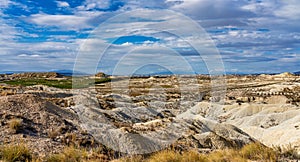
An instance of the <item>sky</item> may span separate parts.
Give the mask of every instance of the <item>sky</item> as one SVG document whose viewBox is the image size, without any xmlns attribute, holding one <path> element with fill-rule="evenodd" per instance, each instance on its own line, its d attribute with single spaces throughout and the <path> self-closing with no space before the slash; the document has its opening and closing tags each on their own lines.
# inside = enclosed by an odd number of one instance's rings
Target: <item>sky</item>
<svg viewBox="0 0 300 162">
<path fill-rule="evenodd" d="M 0 0 L 0 72 L 15 71 L 40 71 L 71 70 L 75 69 L 85 71 L 84 64 L 76 67 L 76 63 L 86 63 L 86 68 L 97 63 L 95 71 L 102 71 L 109 74 L 125 73 L 129 69 L 135 73 L 163 73 L 167 71 L 180 74 L 191 73 L 209 73 L 213 71 L 223 70 L 227 73 L 268 73 L 293 72 L 300 71 L 300 0 L 294 0 L 157 0 L 67 0 L 63 1 L 43 0 Z M 204 52 L 196 49 L 205 48 L 207 44 L 218 50 L 218 54 L 208 55 Z M 199 29 L 193 28 L 195 24 L 199 25 Z M 125 69 L 132 66 L 137 68 Z M 105 53 L 101 52 L 105 48 Z"/>
</svg>

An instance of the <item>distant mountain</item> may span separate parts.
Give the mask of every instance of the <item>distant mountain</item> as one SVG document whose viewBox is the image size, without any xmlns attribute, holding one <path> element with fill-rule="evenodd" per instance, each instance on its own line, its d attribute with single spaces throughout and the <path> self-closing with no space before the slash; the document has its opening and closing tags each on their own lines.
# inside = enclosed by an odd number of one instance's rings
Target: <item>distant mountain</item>
<svg viewBox="0 0 300 162">
<path fill-rule="evenodd" d="M 1 71 L 0 74 L 9 74 L 7 75 L 13 74 L 28 73 L 39 73 L 54 72 L 64 76 L 74 76 L 72 75 L 79 76 L 86 76 L 91 75 L 93 74 L 88 74 L 83 72 L 77 71 L 78 72 L 73 72 L 73 70 L 53 70 L 49 71 Z"/>
<path fill-rule="evenodd" d="M 298 72 L 293 72 L 293 74 L 298 75 L 300 75 L 300 71 L 296 71 Z"/>
<path fill-rule="evenodd" d="M 173 73 L 169 71 L 165 71 L 161 72 L 152 72 L 146 73 L 148 72 L 138 73 L 134 73 L 133 76 L 148 76 L 163 75 L 173 75 Z"/>
<path fill-rule="evenodd" d="M 75 72 L 72 70 L 53 70 L 50 72 L 55 72 L 65 76 L 71 76 L 76 75 L 77 76 L 88 75 L 90 75 L 82 72 Z"/>
<path fill-rule="evenodd" d="M 73 75 L 73 71 L 71 70 L 54 70 L 50 72 L 55 72 L 65 76 L 72 76 Z"/>
<path fill-rule="evenodd" d="M 5 74 L 9 75 L 17 73 L 24 73 L 24 71 L 4 71 L 0 73 L 1 74 Z"/>
<path fill-rule="evenodd" d="M 64 76 L 87 76 L 92 75 L 94 74 L 90 74 L 79 71 L 75 72 L 72 71 L 74 70 L 51 70 L 51 71 L 47 71 L 49 72 L 55 72 Z M 138 72 L 133 74 L 133 76 L 147 76 L 164 75 L 173 75 L 173 73 L 169 71 L 162 71 L 160 72 L 153 72 L 145 73 L 147 72 L 138 73 Z M 254 75 L 267 74 L 272 75 L 281 74 L 279 73 L 250 73 L 234 72 L 226 71 L 225 74 L 228 75 Z M 0 74 L 11 74 L 22 73 L 33 72 L 35 71 L 1 71 Z M 292 72 L 292 74 L 296 75 L 300 75 L 300 71 L 296 71 L 298 72 Z M 185 73 L 183 72 L 181 73 L 176 73 L 176 75 L 185 75 Z M 200 73 L 196 73 L 194 74 L 186 74 L 189 75 L 201 75 Z M 204 75 L 210 75 L 208 74 L 201 74 Z M 37 71 L 35 72 L 40 72 L 41 71 Z"/>
</svg>

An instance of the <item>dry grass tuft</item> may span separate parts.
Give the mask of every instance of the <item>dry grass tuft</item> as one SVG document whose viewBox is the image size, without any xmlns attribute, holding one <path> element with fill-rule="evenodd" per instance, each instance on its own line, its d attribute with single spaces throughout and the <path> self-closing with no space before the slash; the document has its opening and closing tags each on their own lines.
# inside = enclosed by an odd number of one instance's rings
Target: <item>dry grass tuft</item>
<svg viewBox="0 0 300 162">
<path fill-rule="evenodd" d="M 283 158 L 284 157 L 285 158 L 296 159 L 300 160 L 300 155 L 299 155 L 297 150 L 293 147 L 292 146 L 290 143 L 288 146 L 282 147 L 283 146 L 279 147 L 281 146 L 274 147 L 274 150 L 278 153 L 276 154 L 281 154 Z"/>
<path fill-rule="evenodd" d="M 206 158 L 207 160 L 205 161 L 214 162 L 220 162 L 218 161 L 225 162 L 245 162 L 248 160 L 240 156 L 238 151 L 233 149 L 224 149 L 226 150 L 221 150 L 215 151 L 207 155 L 206 154 Z"/>
<path fill-rule="evenodd" d="M 144 157 L 140 155 L 135 155 L 130 157 L 126 157 L 119 159 L 114 160 L 111 162 L 141 162 L 145 161 Z"/>
<path fill-rule="evenodd" d="M 165 150 L 167 151 L 162 151 L 155 154 L 149 157 L 148 162 L 181 162 L 183 160 L 182 155 L 179 155 L 181 154 L 175 151 Z"/>
<path fill-rule="evenodd" d="M 247 145 L 242 148 L 239 152 L 242 157 L 247 159 L 256 160 L 272 161 L 276 161 L 277 157 L 276 152 L 272 149 L 268 147 L 262 145 L 258 143 L 253 143 L 248 145 Z"/>
<path fill-rule="evenodd" d="M 11 130 L 16 132 L 20 130 L 22 126 L 22 121 L 23 123 L 22 119 L 18 119 L 14 118 L 14 119 L 9 120 L 8 125 L 9 123 L 9 127 Z"/>
<path fill-rule="evenodd" d="M 248 145 L 247 145 L 240 149 L 231 149 L 217 150 L 206 154 L 191 150 L 192 151 L 180 152 L 173 150 L 166 150 L 157 152 L 150 155 L 135 155 L 118 159 L 112 160 L 115 162 L 237 162 L 260 161 L 265 161 L 270 162 L 277 161 L 281 159 L 287 159 L 282 156 L 285 152 L 286 156 L 285 157 L 294 155 L 295 151 L 294 149 L 286 149 L 286 151 L 282 150 L 275 150 L 267 147 L 258 143 L 253 143 Z M 64 149 L 61 153 L 57 154 L 50 155 L 45 161 L 49 162 L 103 162 L 112 159 L 113 155 L 108 155 L 100 149 L 101 148 L 88 151 L 84 149 L 76 148 L 73 146 L 69 146 Z M 20 144 L 15 146 L 11 145 L 6 146 L 0 149 L 0 160 L 9 161 L 29 161 L 33 160 L 32 156 L 29 150 L 24 145 Z"/>
<path fill-rule="evenodd" d="M 49 162 L 79 162 L 83 161 L 87 159 L 88 155 L 86 151 L 82 149 L 78 149 L 74 147 L 66 147 L 63 151 L 63 152 L 59 154 L 55 154 L 48 157 L 46 161 Z"/>
<path fill-rule="evenodd" d="M 84 149 L 76 148 L 72 146 L 69 146 L 64 149 L 62 153 L 50 155 L 46 160 L 48 162 L 107 162 L 108 160 L 107 156 L 104 155 L 100 153 L 93 152 L 89 152 Z"/>
<path fill-rule="evenodd" d="M 54 130 L 49 130 L 47 133 L 49 138 L 54 139 L 61 134 L 60 129 L 56 129 Z"/>
<path fill-rule="evenodd" d="M 132 161 L 134 162 L 138 161 L 145 162 L 236 162 L 259 161 L 275 161 L 280 157 L 273 149 L 266 147 L 258 143 L 253 143 L 243 147 L 243 148 L 239 150 L 233 149 L 227 149 L 214 151 L 210 153 L 206 154 L 201 154 L 195 151 L 191 151 L 180 153 L 176 151 L 170 150 L 163 151 L 155 153 L 149 157 L 144 159 L 141 157 L 137 157 L 123 158 L 116 161 L 123 162 L 128 162 Z"/>
<path fill-rule="evenodd" d="M 58 154 L 54 154 L 48 157 L 46 161 L 49 162 L 78 162 L 85 161 L 87 159 L 88 155 L 87 151 L 83 150 L 84 149 L 80 149 L 70 146 L 72 147 L 66 147 L 63 151 L 62 153 Z"/>
<path fill-rule="evenodd" d="M 183 162 L 206 162 L 208 160 L 206 156 L 195 151 L 187 151 L 189 152 L 185 152 L 182 154 L 182 158 Z"/>
<path fill-rule="evenodd" d="M 2 146 L 0 149 L 0 156 L 3 161 L 11 162 L 24 161 L 31 161 L 32 159 L 32 155 L 30 151 L 25 144 L 18 144 L 16 145 L 10 145 Z"/>
</svg>

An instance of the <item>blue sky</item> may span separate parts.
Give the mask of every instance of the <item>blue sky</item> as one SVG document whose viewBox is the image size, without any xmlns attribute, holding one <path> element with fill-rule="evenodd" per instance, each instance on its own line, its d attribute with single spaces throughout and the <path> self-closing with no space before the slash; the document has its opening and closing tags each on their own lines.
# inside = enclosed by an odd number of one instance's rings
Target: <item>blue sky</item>
<svg viewBox="0 0 300 162">
<path fill-rule="evenodd" d="M 275 0 L 157 0 L 67 0 L 63 1 L 21 0 L 0 0 L 0 36 L 0 72 L 9 71 L 47 71 L 67 69 L 72 71 L 78 52 L 85 41 L 93 38 L 94 31 L 110 18 L 121 13 L 138 9 L 138 15 L 148 11 L 159 11 L 167 9 L 187 16 L 204 28 L 214 42 L 221 55 L 226 73 L 269 73 L 291 71 L 289 72 L 300 71 L 300 0 L 287 0 L 283 1 Z M 173 35 L 160 31 L 142 32 L 145 26 L 141 26 L 140 30 L 132 31 L 130 35 L 110 35 L 96 38 L 102 41 L 112 44 L 106 54 L 99 62 L 98 71 L 111 73 L 119 60 L 128 52 L 133 51 L 130 56 L 126 58 L 128 67 L 135 58 L 144 59 L 145 63 L 154 57 L 174 64 L 175 73 L 185 73 L 185 67 L 175 67 L 179 64 L 172 59 L 168 60 L 171 53 L 175 51 L 187 60 L 193 69 L 199 73 L 204 73 L 208 71 L 205 64 L 194 49 L 187 45 L 187 40 L 192 41 L 196 38 L 185 38 L 181 39 Z M 162 15 L 154 14 L 152 18 L 146 19 L 136 16 L 134 21 L 143 23 L 167 21 L 169 15 Z M 149 72 L 162 72 L 166 69 L 150 64 L 142 68 Z M 122 25 L 111 25 L 115 30 L 124 31 L 129 30 L 125 19 Z M 171 47 L 173 50 L 165 50 L 165 46 Z M 179 22 L 179 26 L 187 25 Z"/>
</svg>

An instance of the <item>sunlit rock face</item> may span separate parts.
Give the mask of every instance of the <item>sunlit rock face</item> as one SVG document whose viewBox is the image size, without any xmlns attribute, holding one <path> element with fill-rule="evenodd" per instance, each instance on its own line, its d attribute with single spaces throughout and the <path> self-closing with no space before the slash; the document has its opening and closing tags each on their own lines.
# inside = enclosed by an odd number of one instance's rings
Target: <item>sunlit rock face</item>
<svg viewBox="0 0 300 162">
<path fill-rule="evenodd" d="M 300 77 L 287 73 L 277 75 L 252 75 L 236 76 L 232 75 L 226 76 L 226 91 L 218 89 L 213 89 L 211 77 L 205 75 L 191 76 L 129 77 L 113 77 L 112 82 L 100 83 L 87 88 L 75 89 L 60 89 L 42 85 L 28 86 L 10 86 L 6 84 L 2 84 L 0 89 L 1 93 L 0 101 L 1 128 L 0 142 L 7 141 L 10 137 L 17 136 L 29 142 L 30 146 L 34 147 L 34 141 L 39 141 L 44 147 L 34 151 L 46 153 L 50 150 L 56 152 L 62 149 L 67 144 L 74 143 L 78 145 L 99 145 L 113 149 L 118 152 L 137 154 L 153 152 L 172 146 L 180 150 L 195 148 L 199 150 L 209 150 L 239 147 L 251 142 L 258 141 L 268 146 L 286 146 L 290 145 L 296 149 L 300 147 Z M 8 123 L 11 118 L 21 118 L 24 122 L 24 127 L 15 134 L 9 131 Z M 70 133 L 76 134 L 76 138 L 71 140 Z"/>
</svg>

